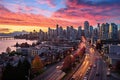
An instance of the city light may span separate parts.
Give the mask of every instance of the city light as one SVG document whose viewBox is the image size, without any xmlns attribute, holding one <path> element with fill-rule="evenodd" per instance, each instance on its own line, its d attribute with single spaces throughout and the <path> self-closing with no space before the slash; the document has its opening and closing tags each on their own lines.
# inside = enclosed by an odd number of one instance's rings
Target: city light
<svg viewBox="0 0 120 80">
<path fill-rule="evenodd" d="M 120 80 L 120 22 L 120 0 L 0 0 L 0 80 Z"/>
<path fill-rule="evenodd" d="M 91 54 L 94 54 L 95 52 L 93 48 L 91 48 L 89 49 Z"/>
</svg>

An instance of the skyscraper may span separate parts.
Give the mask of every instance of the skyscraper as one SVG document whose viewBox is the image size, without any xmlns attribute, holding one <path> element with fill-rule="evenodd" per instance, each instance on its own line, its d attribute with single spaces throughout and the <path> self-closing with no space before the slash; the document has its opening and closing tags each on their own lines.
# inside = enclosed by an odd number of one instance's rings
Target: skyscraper
<svg viewBox="0 0 120 80">
<path fill-rule="evenodd" d="M 119 41 L 120 39 L 120 30 L 119 28 L 118 35 Z"/>
<path fill-rule="evenodd" d="M 89 37 L 89 22 L 87 21 L 84 22 L 84 29 L 86 38 L 87 37 Z"/>
<path fill-rule="evenodd" d="M 82 34 L 82 29 L 80 25 L 78 28 L 77 37 L 77 39 L 80 39 Z"/>
<path fill-rule="evenodd" d="M 56 35 L 58 36 L 59 25 L 57 23 L 56 28 Z"/>
<path fill-rule="evenodd" d="M 118 39 L 118 27 L 115 23 L 111 23 L 111 38 L 114 39 Z"/>
<path fill-rule="evenodd" d="M 89 31 L 89 36 L 91 39 L 93 32 L 93 26 L 90 26 Z"/>
<path fill-rule="evenodd" d="M 109 24 L 107 23 L 105 24 L 104 22 L 101 26 L 101 30 L 100 35 L 101 35 L 101 39 L 105 39 L 103 40 L 109 39 Z"/>
<path fill-rule="evenodd" d="M 109 24 L 107 22 L 105 25 L 105 39 L 109 39 Z"/>
<path fill-rule="evenodd" d="M 102 33 L 100 24 L 99 22 L 97 26 L 98 30 L 98 38 L 101 39 L 101 33 L 102 35 L 101 31 Z"/>
<path fill-rule="evenodd" d="M 44 33 L 40 28 L 39 35 L 39 42 L 41 42 L 44 38 Z"/>
</svg>

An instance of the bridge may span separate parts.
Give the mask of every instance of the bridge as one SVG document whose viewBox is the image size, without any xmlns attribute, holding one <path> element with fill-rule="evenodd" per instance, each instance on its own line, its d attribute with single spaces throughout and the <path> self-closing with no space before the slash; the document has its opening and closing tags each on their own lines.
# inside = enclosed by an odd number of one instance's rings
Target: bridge
<svg viewBox="0 0 120 80">
<path fill-rule="evenodd" d="M 0 40 L 13 40 L 14 38 L 15 37 L 9 36 L 0 36 Z"/>
</svg>

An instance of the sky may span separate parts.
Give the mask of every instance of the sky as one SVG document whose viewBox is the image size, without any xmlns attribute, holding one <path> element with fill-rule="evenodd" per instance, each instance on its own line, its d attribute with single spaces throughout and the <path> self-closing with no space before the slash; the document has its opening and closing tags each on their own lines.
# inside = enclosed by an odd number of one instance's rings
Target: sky
<svg viewBox="0 0 120 80">
<path fill-rule="evenodd" d="M 15 31 L 20 31 L 24 30 L 29 31 L 33 31 L 34 29 L 38 31 L 41 29 L 46 32 L 48 27 L 53 28 L 57 27 L 56 26 L 56 24 L 58 24 L 64 28 L 67 26 L 72 26 L 76 28 L 79 26 L 83 26 L 84 21 L 89 21 L 90 25 L 96 26 L 95 25 L 98 23 L 104 23 L 108 22 L 109 23 L 113 22 L 119 25 L 120 23 L 120 0 L 0 0 L 0 33 L 7 33 Z"/>
</svg>

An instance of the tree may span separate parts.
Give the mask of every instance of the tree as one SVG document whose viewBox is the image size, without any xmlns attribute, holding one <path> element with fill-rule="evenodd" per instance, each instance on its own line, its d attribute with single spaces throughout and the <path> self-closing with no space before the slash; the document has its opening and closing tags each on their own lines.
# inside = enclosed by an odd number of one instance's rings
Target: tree
<svg viewBox="0 0 120 80">
<path fill-rule="evenodd" d="M 19 47 L 18 41 L 15 46 L 15 47 Z"/>
<path fill-rule="evenodd" d="M 23 64 L 19 59 L 18 65 L 14 67 L 15 66 L 13 66 L 9 63 L 7 64 L 3 72 L 3 75 L 2 80 L 29 80 L 27 78 L 29 74 L 30 66 L 30 64 L 27 60 L 26 58 L 23 62 Z"/>
<path fill-rule="evenodd" d="M 23 62 L 23 66 L 25 71 L 25 75 L 28 75 L 29 73 L 30 67 L 31 69 L 31 65 L 27 59 L 26 57 Z"/>
<path fill-rule="evenodd" d="M 73 64 L 75 60 L 73 55 L 69 55 L 65 57 L 63 65 L 62 70 L 65 72 L 72 68 L 72 64 Z"/>
<path fill-rule="evenodd" d="M 33 41 L 32 46 L 33 47 L 37 46 L 36 45 Z"/>
<path fill-rule="evenodd" d="M 37 55 L 36 55 L 33 60 L 32 62 L 31 69 L 32 67 L 32 72 L 35 73 L 40 72 L 43 68 L 44 67 L 42 62 L 39 56 Z"/>
<path fill-rule="evenodd" d="M 9 53 L 11 52 L 11 48 L 9 47 L 7 47 L 6 52 Z"/>
<path fill-rule="evenodd" d="M 27 48 L 31 46 L 26 42 L 24 43 L 23 43 L 19 46 L 25 48 Z"/>
<path fill-rule="evenodd" d="M 17 79 L 16 78 L 16 74 L 15 76 L 16 72 L 15 74 L 16 70 L 16 68 L 14 67 L 9 63 L 8 63 L 5 68 L 3 72 L 2 80 L 19 80 Z"/>
<path fill-rule="evenodd" d="M 10 52 L 9 56 L 14 56 L 15 54 L 18 55 L 22 55 L 22 54 L 13 50 L 14 51 Z"/>
</svg>

